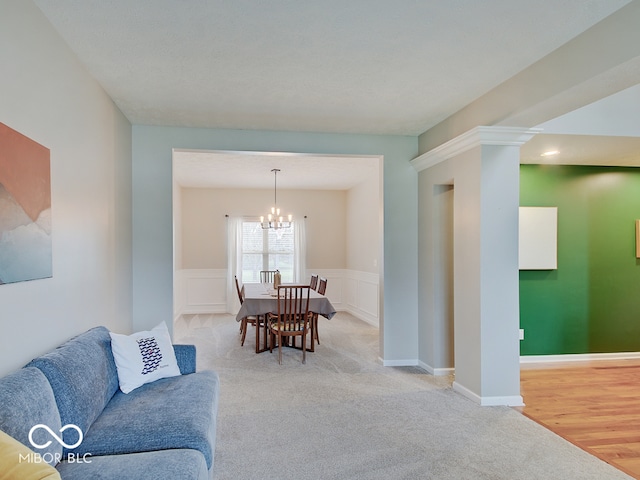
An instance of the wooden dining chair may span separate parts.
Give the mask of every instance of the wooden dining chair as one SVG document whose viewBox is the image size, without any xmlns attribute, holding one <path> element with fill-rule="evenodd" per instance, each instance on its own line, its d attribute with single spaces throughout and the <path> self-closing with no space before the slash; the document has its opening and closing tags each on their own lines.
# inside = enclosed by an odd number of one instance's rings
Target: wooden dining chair
<svg viewBox="0 0 640 480">
<path fill-rule="evenodd" d="M 244 296 L 239 285 L 239 280 L 238 282 L 237 276 L 234 276 L 235 284 L 237 293 L 240 303 L 240 305 L 242 305 L 244 301 Z M 244 324 L 244 320 L 240 322 L 240 333 L 242 334 Z"/>
<path fill-rule="evenodd" d="M 259 316 L 247 316 L 242 319 L 240 323 L 241 345 L 243 347 L 245 340 L 249 323 L 255 327 L 261 320 Z M 237 292 L 241 306 L 244 302 L 244 285 L 241 289 L 237 276 L 235 276 L 235 283 Z"/>
<path fill-rule="evenodd" d="M 317 292 L 321 294 L 321 295 L 325 295 L 327 284 L 327 279 L 323 277 L 320 277 L 319 279 L 318 288 Z"/>
<path fill-rule="evenodd" d="M 310 288 L 315 291 L 317 289 L 318 281 L 318 274 L 313 274 L 311 275 Z"/>
<path fill-rule="evenodd" d="M 263 283 L 273 283 L 274 281 L 276 270 L 262 270 L 264 271 L 260 271 L 260 282 Z"/>
<path fill-rule="evenodd" d="M 308 309 L 309 305 L 310 287 L 307 285 L 289 285 L 278 287 L 278 314 L 268 313 L 267 326 L 270 333 L 270 351 L 272 352 L 277 337 L 279 364 L 282 364 L 282 352 L 283 340 L 292 341 L 295 348 L 295 339 L 301 336 L 302 364 L 306 363 L 306 336 L 311 327 L 311 317 Z"/>
<path fill-rule="evenodd" d="M 313 312 L 312 315 L 312 333 L 311 344 L 315 340 L 319 346 L 320 343 L 319 339 L 318 326 L 318 313 Z M 325 295 L 327 283 L 327 279 L 323 277 L 320 277 L 318 284 L 317 292 L 322 295 Z"/>
</svg>

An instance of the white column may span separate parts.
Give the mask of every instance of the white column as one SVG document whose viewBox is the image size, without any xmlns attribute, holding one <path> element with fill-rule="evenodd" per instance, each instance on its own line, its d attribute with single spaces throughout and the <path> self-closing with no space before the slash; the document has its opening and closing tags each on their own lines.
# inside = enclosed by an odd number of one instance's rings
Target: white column
<svg viewBox="0 0 640 480">
<path fill-rule="evenodd" d="M 412 163 L 419 172 L 420 203 L 419 208 L 420 264 L 419 281 L 420 361 L 435 372 L 455 368 L 454 389 L 483 405 L 522 405 L 519 381 L 519 335 L 518 240 L 519 173 L 519 147 L 533 136 L 538 130 L 498 127 L 478 127 L 415 159 Z M 440 185 L 451 185 L 453 192 L 453 330 L 443 323 L 449 320 L 438 312 L 447 310 L 438 305 L 448 297 L 442 294 L 443 275 L 437 240 L 442 223 L 436 223 L 434 209 L 441 208 L 434 197 Z M 441 352 L 454 348 L 454 365 L 439 364 L 447 361 Z"/>
</svg>

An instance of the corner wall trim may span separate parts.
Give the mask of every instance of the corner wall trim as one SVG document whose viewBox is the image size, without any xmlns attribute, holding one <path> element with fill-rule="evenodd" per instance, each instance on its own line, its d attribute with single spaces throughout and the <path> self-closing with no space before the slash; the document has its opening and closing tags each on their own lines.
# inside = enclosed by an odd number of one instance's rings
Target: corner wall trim
<svg viewBox="0 0 640 480">
<path fill-rule="evenodd" d="M 439 146 L 417 157 L 410 162 L 418 173 L 448 159 L 461 154 L 477 146 L 486 145 L 520 146 L 542 131 L 542 129 L 536 128 L 524 128 L 492 126 L 478 126 Z"/>
<path fill-rule="evenodd" d="M 509 396 L 501 396 L 487 397 L 489 396 L 482 397 L 456 382 L 453 382 L 453 390 L 468 398 L 481 406 L 524 406 L 523 398 L 519 395 Z"/>
<path fill-rule="evenodd" d="M 419 366 L 418 360 L 414 359 L 387 360 L 380 358 L 379 359 L 383 366 L 387 367 L 410 366 Z"/>
<path fill-rule="evenodd" d="M 419 361 L 418 366 L 432 375 L 437 376 L 447 376 L 455 373 L 455 368 L 436 368 L 421 361 Z"/>
</svg>

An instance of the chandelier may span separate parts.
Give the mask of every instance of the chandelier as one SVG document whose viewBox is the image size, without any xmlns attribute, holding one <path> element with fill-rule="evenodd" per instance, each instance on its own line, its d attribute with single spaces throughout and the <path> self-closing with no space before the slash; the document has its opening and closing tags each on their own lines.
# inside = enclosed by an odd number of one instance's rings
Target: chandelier
<svg viewBox="0 0 640 480">
<path fill-rule="evenodd" d="M 291 213 L 287 217 L 287 221 L 284 221 L 284 217 L 280 213 L 280 208 L 277 207 L 277 174 L 281 169 L 273 169 L 271 170 L 274 174 L 274 205 L 271 209 L 271 213 L 268 214 L 266 222 L 264 216 L 260 216 L 260 222 L 263 229 L 276 229 L 287 228 L 291 226 L 292 218 Z"/>
</svg>

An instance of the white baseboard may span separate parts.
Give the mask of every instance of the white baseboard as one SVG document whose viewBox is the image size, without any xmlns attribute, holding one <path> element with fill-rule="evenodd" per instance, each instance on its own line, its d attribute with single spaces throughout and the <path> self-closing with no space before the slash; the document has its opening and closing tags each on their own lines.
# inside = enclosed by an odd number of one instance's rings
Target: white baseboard
<svg viewBox="0 0 640 480">
<path fill-rule="evenodd" d="M 395 367 L 404 366 L 418 366 L 418 360 L 412 359 L 389 360 L 385 360 L 379 357 L 379 361 L 381 362 L 383 366 Z"/>
<path fill-rule="evenodd" d="M 455 373 L 455 368 L 435 368 L 419 360 L 418 365 L 419 366 L 430 374 L 436 376 L 447 376 Z"/>
<path fill-rule="evenodd" d="M 524 406 L 523 398 L 519 395 L 507 396 L 494 396 L 490 397 L 488 396 L 482 397 L 456 382 L 453 382 L 453 390 L 468 398 L 481 406 Z"/>
<path fill-rule="evenodd" d="M 520 364 L 534 364 L 538 363 L 543 364 L 550 363 L 581 362 L 599 360 L 615 360 L 636 359 L 640 359 L 640 352 L 615 352 L 611 353 L 574 354 L 550 355 L 530 355 L 520 356 Z"/>
<path fill-rule="evenodd" d="M 181 310 L 180 314 L 223 314 L 227 312 L 226 304 L 210 304 L 208 305 L 198 306 L 194 306 L 186 307 Z"/>
<path fill-rule="evenodd" d="M 460 384 L 454 381 L 452 387 L 454 391 L 468 398 L 481 406 L 524 406 L 523 398 L 519 395 L 507 396 L 488 396 L 482 397 Z M 437 376 L 449 375 L 455 372 L 455 368 L 434 368 L 427 364 L 421 361 L 408 359 L 402 360 L 384 360 L 379 357 L 379 361 L 385 366 L 418 366 L 430 374 Z"/>
<path fill-rule="evenodd" d="M 346 309 L 339 309 L 336 307 L 340 311 L 344 311 L 374 327 L 379 328 L 379 323 L 378 318 L 367 314 L 360 310 L 347 307 Z"/>
</svg>

